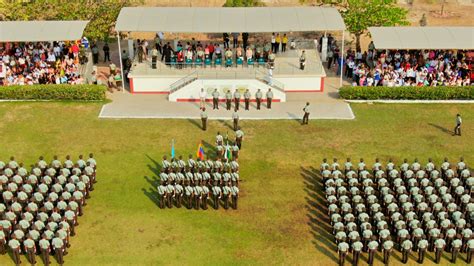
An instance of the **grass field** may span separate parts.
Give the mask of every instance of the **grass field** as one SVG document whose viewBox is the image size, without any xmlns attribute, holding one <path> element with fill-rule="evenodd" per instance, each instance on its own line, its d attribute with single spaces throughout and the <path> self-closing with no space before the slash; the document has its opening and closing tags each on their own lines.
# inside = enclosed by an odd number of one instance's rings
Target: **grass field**
<svg viewBox="0 0 474 266">
<path fill-rule="evenodd" d="M 12 155 L 29 165 L 35 162 L 39 155 L 45 155 L 49 160 L 55 153 L 61 156 L 94 153 L 98 161 L 98 183 L 86 208 L 65 261 L 67 265 L 159 265 L 163 264 L 208 265 L 275 264 L 298 265 L 336 265 L 337 256 L 325 223 L 325 214 L 322 206 L 321 187 L 315 180 L 315 173 L 323 157 L 344 159 L 349 156 L 356 160 L 361 156 L 372 163 L 376 156 L 385 161 L 390 157 L 399 162 L 406 157 L 412 160 L 417 157 L 424 162 L 431 156 L 438 164 L 445 155 L 453 161 L 464 155 L 467 162 L 474 166 L 474 105 L 351 105 L 357 118 L 352 121 L 311 121 L 309 126 L 302 127 L 295 121 L 242 121 L 242 127 L 246 134 L 240 161 L 242 184 L 239 210 L 200 211 L 181 209 L 158 209 L 153 192 L 156 184 L 157 163 L 164 154 L 169 154 L 171 139 L 175 139 L 176 152 L 183 155 L 194 154 L 200 139 L 213 144 L 217 130 L 230 132 L 229 122 L 210 121 L 209 132 L 203 133 L 196 124 L 186 120 L 101 120 L 97 118 L 101 105 L 68 103 L 0 103 L 0 159 L 6 160 Z M 459 111 L 464 117 L 463 137 L 454 137 L 446 130 L 452 130 L 455 115 Z M 10 256 L 0 256 L 0 265 L 13 265 Z M 400 254 L 396 252 L 393 261 L 399 263 Z M 447 253 L 441 264 L 448 264 Z M 434 264 L 430 255 L 426 265 Z M 464 256 L 458 261 L 461 266 L 464 262 Z M 376 264 L 382 265 L 378 255 Z M 362 265 L 367 261 L 364 254 Z M 410 264 L 415 265 L 412 257 Z"/>
</svg>

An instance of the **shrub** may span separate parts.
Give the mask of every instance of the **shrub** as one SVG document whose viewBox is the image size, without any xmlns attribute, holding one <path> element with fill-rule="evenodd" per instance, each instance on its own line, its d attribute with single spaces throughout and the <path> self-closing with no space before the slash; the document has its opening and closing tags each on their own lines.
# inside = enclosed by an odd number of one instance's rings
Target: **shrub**
<svg viewBox="0 0 474 266">
<path fill-rule="evenodd" d="M 48 100 L 71 101 L 102 101 L 106 99 L 106 87 L 98 85 L 77 85 L 63 84 L 59 85 L 53 84 L 47 84 L 45 85 L 23 85 L 25 86 L 17 85 L 0 87 L 0 99 L 19 100 Z"/>
<path fill-rule="evenodd" d="M 433 87 L 360 87 L 344 86 L 339 90 L 339 94 L 342 98 L 350 100 L 429 100 L 474 100 L 474 86 L 454 87 L 443 86 Z"/>
</svg>

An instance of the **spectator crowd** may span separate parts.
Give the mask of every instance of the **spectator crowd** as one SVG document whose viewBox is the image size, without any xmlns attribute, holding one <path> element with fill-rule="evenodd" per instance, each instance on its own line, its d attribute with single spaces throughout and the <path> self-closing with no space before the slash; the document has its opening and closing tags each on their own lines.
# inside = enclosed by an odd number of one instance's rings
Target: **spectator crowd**
<svg viewBox="0 0 474 266">
<path fill-rule="evenodd" d="M 330 223 L 339 254 L 339 264 L 343 266 L 347 252 L 352 252 L 353 265 L 357 265 L 361 252 L 368 252 L 368 264 L 373 265 L 376 252 L 382 251 L 384 264 L 388 265 L 392 251 L 397 248 L 402 254 L 402 262 L 407 263 L 411 252 L 417 252 L 418 263 L 423 263 L 426 251 L 435 252 L 434 261 L 439 264 L 443 252 L 448 252 L 452 263 L 456 263 L 457 257 L 462 256 L 470 265 L 474 249 L 474 235 L 472 229 L 474 218 L 474 204 L 472 196 L 474 192 L 474 179 L 462 157 L 457 164 L 453 165 L 446 159 L 438 168 L 430 158 L 424 167 L 416 159 L 410 165 L 406 159 L 398 168 L 391 159 L 384 166 L 377 158 L 371 168 L 362 159 L 353 165 L 349 158 L 341 167 L 336 158 L 331 165 L 324 159 L 320 169 L 324 185 Z"/>
<path fill-rule="evenodd" d="M 65 42 L 39 42 L 17 43 L 0 43 L 0 85 L 22 85 L 45 84 L 82 84 L 84 79 L 80 76 L 79 65 L 86 61 L 84 42 L 79 41 Z"/>
<path fill-rule="evenodd" d="M 359 51 L 348 50 L 345 66 L 345 76 L 353 80 L 353 85 L 364 86 L 387 86 L 391 87 L 400 86 L 467 86 L 471 84 L 471 73 L 467 61 L 468 52 L 460 50 L 456 51 L 436 50 L 376 50 L 371 47 L 368 51 L 363 54 Z"/>
<path fill-rule="evenodd" d="M 21 253 L 25 254 L 30 264 L 34 265 L 36 261 L 36 255 L 40 255 L 45 265 L 50 265 L 50 254 L 54 255 L 61 266 L 64 262 L 63 256 L 67 254 L 67 250 L 70 246 L 70 236 L 75 236 L 75 227 L 78 226 L 77 217 L 83 215 L 83 208 L 96 180 L 96 162 L 91 153 L 86 161 L 81 154 L 75 163 L 68 155 L 63 163 L 56 157 L 48 164 L 42 156 L 29 172 L 22 163 L 17 163 L 13 156 L 8 163 L 0 162 L 0 190 L 1 194 L 0 203 L 0 254 L 6 254 L 9 247 L 15 264 L 19 265 L 21 261 Z"/>
<path fill-rule="evenodd" d="M 205 160 L 203 156 L 194 159 L 191 154 L 186 162 L 181 156 L 168 160 L 167 156 L 163 156 L 161 172 L 159 173 L 160 183 L 157 189 L 159 200 L 158 204 L 160 208 L 172 208 L 174 204 L 179 209 L 184 202 L 188 210 L 194 208 L 197 210 L 202 209 L 207 210 L 210 200 L 214 209 L 219 209 L 220 204 L 227 210 L 231 205 L 232 209 L 237 209 L 240 190 L 239 185 L 240 180 L 238 159 L 240 150 L 242 146 L 243 133 L 236 132 L 236 139 L 233 145 L 229 144 L 219 132 L 216 137 L 216 159 L 214 160 L 208 156 Z"/>
</svg>

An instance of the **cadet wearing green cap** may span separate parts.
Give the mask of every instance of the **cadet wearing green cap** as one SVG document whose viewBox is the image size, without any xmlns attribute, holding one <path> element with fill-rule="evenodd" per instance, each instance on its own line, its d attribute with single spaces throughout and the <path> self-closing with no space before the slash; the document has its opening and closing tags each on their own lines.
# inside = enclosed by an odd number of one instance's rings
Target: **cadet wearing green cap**
<svg viewBox="0 0 474 266">
<path fill-rule="evenodd" d="M 345 261 L 345 256 L 346 258 L 349 249 L 349 245 L 345 242 L 340 242 L 338 245 L 339 262 L 339 266 L 343 266 Z"/>
<path fill-rule="evenodd" d="M 202 110 L 200 115 L 202 123 L 202 130 L 205 131 L 207 130 L 207 124 L 208 116 L 206 112 L 206 108 L 204 107 Z"/>
<path fill-rule="evenodd" d="M 239 115 L 237 111 L 238 110 L 235 110 L 232 115 L 233 123 L 233 127 L 234 131 L 238 131 L 237 130 L 239 126 Z"/>
<path fill-rule="evenodd" d="M 51 251 L 50 247 L 50 243 L 47 238 L 44 234 L 42 238 L 39 242 L 39 246 L 41 253 L 42 258 L 45 265 L 49 265 L 50 264 L 50 260 L 49 256 Z"/>
<path fill-rule="evenodd" d="M 212 94 L 213 100 L 213 110 L 217 109 L 218 111 L 219 107 L 219 93 L 217 89 L 218 88 L 215 88 Z"/>
<path fill-rule="evenodd" d="M 55 255 L 57 260 L 60 265 L 64 264 L 64 262 L 63 258 L 65 249 L 63 240 L 62 239 L 58 237 L 54 237 L 51 242 L 53 247 L 54 252 L 55 250 Z"/>
<path fill-rule="evenodd" d="M 239 91 L 238 90 L 237 88 L 234 93 L 234 103 L 235 107 L 234 110 L 237 111 L 239 110 L 240 102 L 241 95 Z"/>
<path fill-rule="evenodd" d="M 267 109 L 271 109 L 271 106 L 273 98 L 273 93 L 271 89 L 272 88 L 269 88 L 266 94 L 267 104 Z"/>
<path fill-rule="evenodd" d="M 157 187 L 157 191 L 159 196 L 159 206 L 162 210 L 163 209 L 165 204 L 166 198 L 166 193 L 167 189 L 165 185 L 164 186 L 164 181 L 160 181 L 161 184 Z"/>
<path fill-rule="evenodd" d="M 232 182 L 231 192 L 232 196 L 232 207 L 233 209 L 237 209 L 238 205 L 239 189 L 236 182 Z"/>
<path fill-rule="evenodd" d="M 18 241 L 15 235 L 12 235 L 12 237 L 8 243 L 9 246 L 12 252 L 13 256 L 14 263 L 17 265 L 20 265 L 21 263 L 20 256 L 21 250 L 20 246 L 21 246 L 20 242 Z"/>
<path fill-rule="evenodd" d="M 245 93 L 244 94 L 245 110 L 249 110 L 250 102 L 251 95 L 249 89 L 246 89 Z"/>
<path fill-rule="evenodd" d="M 231 108 L 232 94 L 230 90 L 227 90 L 226 95 L 225 93 L 226 103 L 226 108 L 227 110 L 231 110 Z"/>
<path fill-rule="evenodd" d="M 30 236 L 29 238 L 24 241 L 23 242 L 24 250 L 27 255 L 28 260 L 32 265 L 36 264 L 36 260 L 35 256 L 36 252 L 36 247 L 35 243 Z"/>
<path fill-rule="evenodd" d="M 255 99 L 256 97 L 257 110 L 260 110 L 261 102 L 263 95 L 261 91 L 261 89 L 258 89 L 257 93 L 256 91 Z"/>
<path fill-rule="evenodd" d="M 229 208 L 229 200 L 231 196 L 232 192 L 230 185 L 230 182 L 225 182 L 223 188 L 222 186 L 222 191 L 224 202 L 224 208 L 227 209 Z"/>
</svg>

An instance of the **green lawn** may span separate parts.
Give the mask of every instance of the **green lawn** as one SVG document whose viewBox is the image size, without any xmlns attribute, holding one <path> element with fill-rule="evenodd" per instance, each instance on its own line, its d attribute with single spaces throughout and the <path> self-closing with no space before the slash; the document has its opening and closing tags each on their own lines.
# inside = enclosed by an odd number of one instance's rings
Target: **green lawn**
<svg viewBox="0 0 474 266">
<path fill-rule="evenodd" d="M 463 156 L 469 164 L 474 165 L 474 105 L 351 105 L 357 118 L 352 121 L 310 120 L 310 125 L 302 127 L 295 121 L 242 121 L 242 127 L 246 134 L 240 161 L 242 183 L 239 210 L 214 210 L 158 209 L 150 192 L 154 187 L 157 167 L 154 160 L 159 161 L 162 156 L 170 152 L 171 139 L 175 139 L 176 154 L 195 154 L 199 140 L 214 143 L 216 131 L 230 131 L 227 124 L 211 120 L 208 132 L 204 133 L 195 124 L 185 120 L 98 120 L 101 104 L 51 103 L 0 103 L 0 159 L 6 160 L 12 155 L 29 165 L 35 162 L 39 155 L 44 155 L 50 160 L 53 155 L 76 155 L 94 152 L 98 161 L 98 183 L 86 208 L 68 254 L 65 259 L 67 265 L 134 265 L 189 264 L 223 265 L 246 264 L 335 265 L 336 254 L 325 224 L 320 185 L 314 182 L 315 172 L 323 157 L 345 159 L 348 155 L 357 160 L 362 156 L 372 163 L 376 156 L 385 161 L 390 157 L 399 162 L 406 157 L 412 160 L 417 157 L 425 163 L 429 156 L 439 163 L 445 155 L 454 161 Z M 455 115 L 459 112 L 464 115 L 463 137 L 454 137 L 444 130 L 453 130 Z M 0 265 L 14 264 L 9 256 L 0 256 Z M 425 264 L 434 264 L 430 258 Z M 464 254 L 459 263 L 464 264 Z M 397 259 L 402 255 L 395 251 Z M 449 264 L 444 258 L 442 264 Z"/>
</svg>

